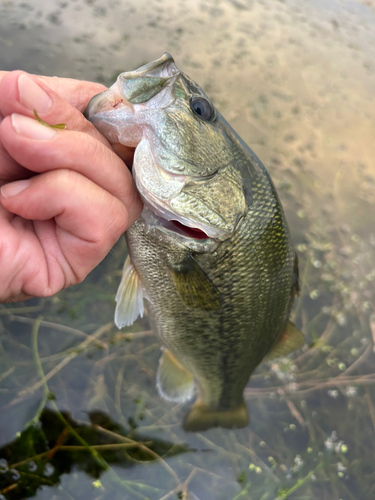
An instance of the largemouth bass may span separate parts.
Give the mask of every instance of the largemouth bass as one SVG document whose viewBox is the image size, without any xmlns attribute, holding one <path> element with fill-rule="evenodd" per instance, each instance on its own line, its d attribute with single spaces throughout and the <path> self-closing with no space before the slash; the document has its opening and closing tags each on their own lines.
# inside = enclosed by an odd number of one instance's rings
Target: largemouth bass
<svg viewBox="0 0 375 500">
<path fill-rule="evenodd" d="M 163 345 L 157 375 L 157 387 L 161 395 L 171 401 L 187 401 L 193 397 L 197 388 L 197 399 L 185 418 L 184 429 L 193 431 L 204 430 L 215 426 L 242 427 L 248 425 L 248 413 L 243 397 L 243 391 L 252 372 L 268 353 L 272 356 L 285 355 L 303 344 L 303 336 L 288 320 L 292 304 L 298 289 L 298 265 L 284 213 L 270 175 L 257 157 L 226 122 L 200 87 L 177 68 L 172 57 L 166 53 L 160 58 L 134 71 L 120 74 L 113 86 L 90 101 L 84 114 L 110 142 L 136 148 L 132 170 L 144 207 L 142 215 L 125 233 L 129 252 L 118 293 L 115 320 L 118 327 L 132 324 L 142 312 L 145 298 L 151 326 Z"/>
</svg>

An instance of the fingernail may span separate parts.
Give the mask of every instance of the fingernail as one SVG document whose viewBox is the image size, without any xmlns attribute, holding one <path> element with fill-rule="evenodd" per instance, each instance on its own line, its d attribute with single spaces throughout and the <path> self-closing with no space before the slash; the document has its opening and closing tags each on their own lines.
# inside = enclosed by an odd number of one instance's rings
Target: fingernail
<svg viewBox="0 0 375 500">
<path fill-rule="evenodd" d="M 58 132 L 54 129 L 49 127 L 41 124 L 35 120 L 31 118 L 22 115 L 16 114 L 12 114 L 12 122 L 13 126 L 17 133 L 21 135 L 30 139 L 37 140 L 49 140 L 53 138 Z"/>
<path fill-rule="evenodd" d="M 14 182 L 4 185 L 0 188 L 1 193 L 4 198 L 8 198 L 14 196 L 18 194 L 27 188 L 30 184 L 30 180 L 28 178 L 27 180 L 23 180 Z"/>
<path fill-rule="evenodd" d="M 39 113 L 47 113 L 52 104 L 52 100 L 48 94 L 34 81 L 28 76 L 22 73 L 18 80 L 18 85 L 20 102 L 27 108 L 32 111 L 35 110 Z"/>
</svg>

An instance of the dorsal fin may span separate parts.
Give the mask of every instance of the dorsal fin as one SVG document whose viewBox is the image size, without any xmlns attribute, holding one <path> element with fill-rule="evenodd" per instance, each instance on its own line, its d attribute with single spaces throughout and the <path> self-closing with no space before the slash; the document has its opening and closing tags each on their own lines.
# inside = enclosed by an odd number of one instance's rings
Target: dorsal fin
<svg viewBox="0 0 375 500">
<path fill-rule="evenodd" d="M 138 316 L 143 317 L 144 309 L 143 300 L 144 296 L 141 281 L 139 275 L 131 261 L 130 257 L 128 256 L 124 264 L 122 277 L 116 296 L 115 324 L 120 329 L 125 326 L 129 326 L 134 323 Z"/>
</svg>

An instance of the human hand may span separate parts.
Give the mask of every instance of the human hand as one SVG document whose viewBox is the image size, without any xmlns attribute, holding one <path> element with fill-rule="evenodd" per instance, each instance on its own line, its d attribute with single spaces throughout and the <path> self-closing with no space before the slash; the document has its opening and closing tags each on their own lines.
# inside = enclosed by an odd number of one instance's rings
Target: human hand
<svg viewBox="0 0 375 500">
<path fill-rule="evenodd" d="M 19 71 L 7 73 L 0 72 L 0 274 L 0 302 L 22 300 L 34 296 L 50 296 L 67 287 L 79 283 L 103 259 L 120 236 L 140 215 L 142 205 L 129 170 L 108 142 L 81 114 L 91 97 L 105 89 L 102 85 L 74 80 L 33 76 Z M 34 108 L 42 120 L 50 124 L 66 123 L 66 130 L 57 130 L 38 123 L 34 118 Z M 125 160 L 132 158 L 132 151 L 117 145 L 116 152 Z"/>
</svg>

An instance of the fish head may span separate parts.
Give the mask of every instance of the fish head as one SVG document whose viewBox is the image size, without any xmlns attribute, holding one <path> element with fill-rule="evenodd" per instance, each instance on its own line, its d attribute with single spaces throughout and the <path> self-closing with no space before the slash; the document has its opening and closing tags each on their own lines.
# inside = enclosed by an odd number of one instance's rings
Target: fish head
<svg viewBox="0 0 375 500">
<path fill-rule="evenodd" d="M 114 84 L 106 91 L 92 98 L 84 114 L 111 143 L 118 143 L 135 148 L 132 170 L 138 190 L 147 210 L 152 212 L 147 218 L 164 231 L 178 234 L 180 239 L 206 240 L 211 239 L 219 242 L 228 238 L 233 234 L 239 221 L 247 211 L 247 204 L 241 172 L 236 166 L 233 144 L 228 140 L 226 123 L 202 89 L 186 75 L 179 70 L 170 54 L 165 53 L 162 57 L 133 71 L 121 73 Z"/>
</svg>

